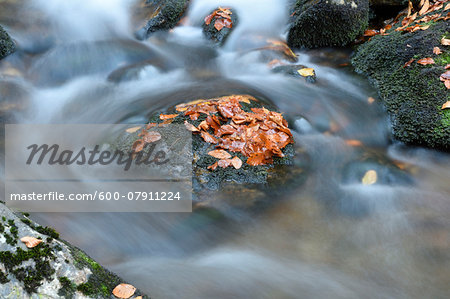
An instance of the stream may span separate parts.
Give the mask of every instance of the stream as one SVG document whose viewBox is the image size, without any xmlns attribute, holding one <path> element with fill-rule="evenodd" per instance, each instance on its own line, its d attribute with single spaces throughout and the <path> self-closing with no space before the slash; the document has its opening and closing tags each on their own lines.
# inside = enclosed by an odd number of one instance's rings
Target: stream
<svg viewBox="0 0 450 299">
<path fill-rule="evenodd" d="M 300 64 L 314 69 L 317 75 L 317 83 L 272 72 L 260 55 L 261 41 L 285 37 L 286 1 L 274 0 L 219 1 L 193 0 L 188 13 L 188 22 L 166 33 L 153 35 L 143 42 L 133 39 L 132 0 L 38 0 L 28 2 L 20 0 L 14 23 L 6 11 L 0 13 L 0 21 L 23 49 L 0 61 L 0 94 L 4 99 L 0 116 L 3 123 L 109 123 L 143 124 L 156 111 L 194 99 L 247 93 L 274 103 L 288 120 L 296 141 L 295 151 L 308 158 L 304 181 L 276 187 L 277 192 L 264 195 L 270 204 L 262 210 L 240 209 L 241 204 L 217 210 L 206 208 L 189 213 L 32 213 L 31 218 L 40 224 L 54 227 L 64 239 L 87 252 L 92 258 L 154 298 L 448 298 L 450 279 L 450 155 L 436 151 L 406 146 L 391 141 L 388 119 L 380 103 L 367 100 L 378 96 L 366 78 L 354 73 L 349 64 L 351 49 L 322 49 L 297 52 Z M 231 5 L 239 14 L 240 22 L 222 48 L 211 47 L 204 38 L 199 25 L 205 16 L 219 5 Z M 377 183 L 370 185 L 361 184 L 364 174 L 370 170 L 377 171 Z M 219 190 L 209 192 L 212 200 L 228 200 Z M 238 198 L 251 196 L 244 193 Z"/>
</svg>

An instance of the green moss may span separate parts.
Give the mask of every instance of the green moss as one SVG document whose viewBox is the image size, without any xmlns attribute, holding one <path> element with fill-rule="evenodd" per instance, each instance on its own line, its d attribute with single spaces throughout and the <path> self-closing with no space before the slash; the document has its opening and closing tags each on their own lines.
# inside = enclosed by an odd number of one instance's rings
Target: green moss
<svg viewBox="0 0 450 299">
<path fill-rule="evenodd" d="M 24 250 L 19 247 L 16 248 L 16 252 L 4 251 L 0 252 L 0 261 L 5 267 L 8 273 L 13 274 L 17 280 L 21 281 L 24 285 L 25 290 L 30 294 L 36 292 L 37 288 L 41 285 L 44 279 L 50 279 L 55 272 L 50 265 L 50 261 L 56 259 L 49 245 L 42 243 L 31 249 Z M 34 261 L 34 266 L 19 267 L 23 262 L 30 260 Z"/>
<path fill-rule="evenodd" d="M 436 64 L 444 66 L 448 64 L 450 64 L 450 51 L 446 50 L 448 51 L 446 51 L 438 56 L 434 59 L 436 63 Z"/>
<path fill-rule="evenodd" d="M 64 277 L 59 277 L 58 279 L 61 285 L 61 287 L 58 291 L 58 295 L 64 298 L 73 298 L 76 290 L 77 290 L 77 288 L 76 284 L 66 277 L 62 276 Z"/>
<path fill-rule="evenodd" d="M 55 239 L 58 239 L 59 237 L 59 233 L 54 230 L 53 228 L 47 227 L 38 226 L 33 228 L 41 234 L 44 234 L 51 237 Z"/>
<path fill-rule="evenodd" d="M 22 222 L 25 223 L 25 224 L 30 226 L 32 224 L 31 220 L 27 219 L 21 219 Z"/>
<path fill-rule="evenodd" d="M 87 282 L 88 283 L 84 283 L 77 286 L 77 290 L 83 293 L 84 295 L 89 296 L 93 296 L 97 293 L 94 287 L 91 283 Z"/>
<path fill-rule="evenodd" d="M 1 59 L 7 56 L 15 51 L 15 45 L 6 31 L 0 26 L 0 59 Z"/>
<path fill-rule="evenodd" d="M 0 270 L 0 282 L 1 284 L 5 284 L 9 282 L 10 281 L 7 277 L 7 276 L 4 272 Z"/>
</svg>

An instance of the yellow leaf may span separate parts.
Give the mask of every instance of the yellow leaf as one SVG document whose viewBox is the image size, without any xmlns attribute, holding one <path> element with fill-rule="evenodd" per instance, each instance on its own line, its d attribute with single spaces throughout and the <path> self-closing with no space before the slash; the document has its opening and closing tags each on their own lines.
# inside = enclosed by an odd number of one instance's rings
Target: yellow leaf
<svg viewBox="0 0 450 299">
<path fill-rule="evenodd" d="M 315 76 L 315 72 L 313 68 L 302 68 L 304 69 L 300 69 L 297 71 L 301 76 L 306 77 L 311 76 Z"/>
<path fill-rule="evenodd" d="M 377 176 L 377 172 L 374 170 L 370 170 L 366 172 L 366 173 L 362 179 L 362 184 L 367 185 L 371 185 L 376 183 L 378 178 Z"/>
<path fill-rule="evenodd" d="M 450 109 L 450 101 L 447 101 L 444 105 L 443 103 L 442 110 L 446 109 Z"/>
<path fill-rule="evenodd" d="M 137 127 L 133 127 L 126 130 L 126 132 L 131 134 L 136 132 L 140 129 L 142 128 L 139 126 Z"/>
</svg>

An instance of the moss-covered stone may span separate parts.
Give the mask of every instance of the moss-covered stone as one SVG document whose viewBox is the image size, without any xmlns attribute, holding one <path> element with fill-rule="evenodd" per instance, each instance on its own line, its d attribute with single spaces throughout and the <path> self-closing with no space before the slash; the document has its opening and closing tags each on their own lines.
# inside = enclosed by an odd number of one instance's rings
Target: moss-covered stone
<svg viewBox="0 0 450 299">
<path fill-rule="evenodd" d="M 210 40 L 219 45 L 220 45 L 224 44 L 226 40 L 231 33 L 238 24 L 238 17 L 236 11 L 232 9 L 228 9 L 231 11 L 231 15 L 230 13 L 232 28 L 224 27 L 220 30 L 215 29 L 215 19 L 213 18 L 211 22 L 209 24 L 203 23 L 203 33 L 205 37 L 209 40 Z M 212 14 L 215 12 L 213 11 L 210 13 Z"/>
<path fill-rule="evenodd" d="M 450 150 L 450 128 L 448 111 L 441 110 L 441 106 L 450 99 L 450 94 L 443 84 L 439 79 L 440 75 L 445 72 L 444 67 L 450 54 L 450 50 L 446 47 L 440 45 L 440 41 L 443 36 L 448 36 L 450 31 L 450 23 L 445 21 L 432 22 L 428 30 L 407 33 L 395 31 L 395 29 L 402 25 L 398 24 L 388 31 L 389 35 L 383 36 L 376 36 L 358 48 L 352 62 L 356 70 L 368 76 L 377 88 L 381 99 L 384 103 L 391 120 L 394 138 L 408 144 L 425 146 L 446 151 Z M 436 64 L 423 66 L 414 62 L 408 67 L 403 66 L 411 59 L 417 60 L 426 57 L 431 57 L 435 59 Z M 440 46 L 443 54 L 437 56 L 432 53 L 435 46 Z M 442 12 L 437 10 L 431 14 Z"/>
<path fill-rule="evenodd" d="M 369 5 L 368 0 L 297 0 L 292 10 L 292 17 L 290 23 L 290 27 L 287 39 L 288 45 L 292 47 L 299 47 L 310 48 L 334 46 L 344 46 L 354 41 L 357 37 L 363 33 L 368 24 L 369 10 Z"/>
<path fill-rule="evenodd" d="M 142 8 L 149 8 L 154 12 L 150 19 L 146 21 L 145 25 L 135 33 L 136 38 L 141 40 L 145 39 L 154 32 L 162 30 L 168 30 L 176 26 L 183 16 L 189 4 L 189 0 L 169 0 L 165 1 L 161 0 L 142 0 Z"/>
<path fill-rule="evenodd" d="M 6 31 L 0 26 L 0 59 L 1 59 L 7 56 L 15 51 L 15 45 L 14 43 Z"/>
</svg>

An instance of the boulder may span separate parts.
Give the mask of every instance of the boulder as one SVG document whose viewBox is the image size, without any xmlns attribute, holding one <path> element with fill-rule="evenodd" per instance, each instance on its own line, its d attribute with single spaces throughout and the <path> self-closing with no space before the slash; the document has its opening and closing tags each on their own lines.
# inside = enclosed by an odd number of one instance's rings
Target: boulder
<svg viewBox="0 0 450 299">
<path fill-rule="evenodd" d="M 344 46 L 354 41 L 358 36 L 362 34 L 368 25 L 369 9 L 369 4 L 367 0 L 297 0 L 293 6 L 287 41 L 289 46 L 294 47 L 311 48 L 337 46 Z"/>
<path fill-rule="evenodd" d="M 207 17 L 206 15 L 203 25 L 203 32 L 206 38 L 220 45 L 224 43 L 233 30 L 237 25 L 238 19 L 236 11 L 230 8 L 218 8 L 210 13 Z"/>
<path fill-rule="evenodd" d="M 119 284 L 124 282 L 121 278 L 104 268 L 79 249 L 59 238 L 59 234 L 54 230 L 48 227 L 43 227 L 32 221 L 27 213 L 16 214 L 6 207 L 4 203 L 0 203 L 0 280 L 2 284 L 0 291 L 0 298 L 91 298 L 115 298 L 112 294 L 112 290 Z M 24 237 L 31 237 L 38 239 L 36 247 L 29 248 L 20 240 Z M 137 289 L 136 295 L 143 294 Z M 143 295 L 144 299 L 148 297 Z"/>
<path fill-rule="evenodd" d="M 144 40 L 154 32 L 162 30 L 168 30 L 173 28 L 180 21 L 187 9 L 190 0 L 169 0 L 165 1 L 159 0 L 141 0 L 141 6 L 137 9 L 143 11 L 146 16 L 150 14 L 150 18 L 144 20 L 145 24 L 135 33 L 136 38 L 140 40 Z"/>
<path fill-rule="evenodd" d="M 15 45 L 11 38 L 5 30 L 0 26 L 0 59 L 2 59 L 15 51 Z"/>
<path fill-rule="evenodd" d="M 428 22 L 429 28 L 425 30 L 419 30 L 414 32 L 396 31 L 401 26 L 400 22 L 387 31 L 387 35 L 374 36 L 371 40 L 360 46 L 352 59 L 352 63 L 359 72 L 367 75 L 378 90 L 380 98 L 384 104 L 391 120 L 394 138 L 407 144 L 425 146 L 446 151 L 450 150 L 450 110 L 441 110 L 442 105 L 450 99 L 450 93 L 439 79 L 441 74 L 445 72 L 445 66 L 450 63 L 450 50 L 448 46 L 441 45 L 440 41 L 445 36 L 449 39 L 450 25 L 448 21 L 441 20 Z M 421 65 L 416 62 L 423 58 L 432 58 L 436 63 L 428 65 Z M 437 14 L 447 15 L 442 8 L 416 19 Z M 443 53 L 439 55 L 433 53 L 434 47 L 439 47 Z M 415 22 L 409 25 L 414 26 Z"/>
</svg>

